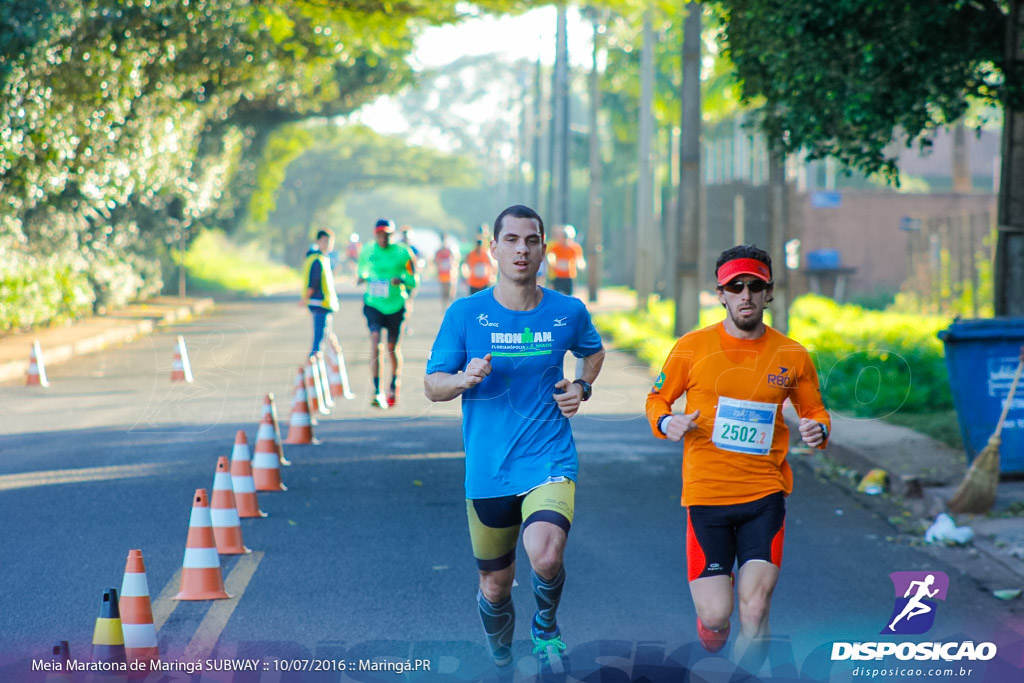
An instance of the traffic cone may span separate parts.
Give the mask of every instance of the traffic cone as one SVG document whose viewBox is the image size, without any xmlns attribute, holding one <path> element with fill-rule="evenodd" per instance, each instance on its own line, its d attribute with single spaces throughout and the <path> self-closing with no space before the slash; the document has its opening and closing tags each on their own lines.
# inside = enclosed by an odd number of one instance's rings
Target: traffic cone
<svg viewBox="0 0 1024 683">
<path fill-rule="evenodd" d="M 159 653 L 148 585 L 143 558 L 141 550 L 131 549 L 128 555 L 121 589 L 120 608 L 127 662 L 146 662 L 145 669 L 149 669 L 149 662 L 159 660 Z"/>
<path fill-rule="evenodd" d="M 318 413 L 325 416 L 330 414 L 330 410 L 323 398 L 324 390 L 324 384 L 320 381 L 319 366 L 315 356 L 310 358 L 304 371 L 306 382 L 306 390 L 310 405 L 310 414 Z"/>
<path fill-rule="evenodd" d="M 325 405 L 332 410 L 335 404 L 330 387 L 330 380 L 324 352 L 320 351 L 316 355 L 315 369 L 319 378 L 321 392 Z"/>
<path fill-rule="evenodd" d="M 269 415 L 273 424 L 275 435 L 275 442 L 279 458 L 279 465 L 286 467 L 292 464 L 284 455 L 280 427 L 273 393 L 266 394 L 264 402 L 263 415 Z"/>
<path fill-rule="evenodd" d="M 253 552 L 244 545 L 239 515 L 236 505 L 230 468 L 227 456 L 222 456 L 218 458 L 211 500 L 211 518 L 218 554 L 247 554 Z"/>
<path fill-rule="evenodd" d="M 173 382 L 180 381 L 193 382 L 193 377 L 189 360 L 187 347 L 182 335 L 178 335 L 175 350 L 175 354 L 172 367 L 171 380 Z"/>
<path fill-rule="evenodd" d="M 70 660 L 69 643 L 66 639 L 54 644 L 51 650 L 51 660 L 54 664 L 54 671 L 47 673 L 43 680 L 46 683 L 71 683 L 73 680 L 73 674 L 69 669 Z"/>
<path fill-rule="evenodd" d="M 46 388 L 49 384 L 47 379 L 40 345 L 38 341 L 34 341 L 30 353 L 29 366 L 26 375 L 26 386 L 38 386 Z"/>
<path fill-rule="evenodd" d="M 342 348 L 336 337 L 332 334 L 328 343 L 326 356 L 328 368 L 329 384 L 332 396 L 341 396 L 348 400 L 355 399 L 355 394 L 351 391 Z"/>
<path fill-rule="evenodd" d="M 258 429 L 256 445 L 253 456 L 252 471 L 255 484 L 257 491 L 287 491 L 286 486 L 281 482 L 279 456 L 272 422 L 269 415 L 264 415 Z"/>
<path fill-rule="evenodd" d="M 236 435 L 236 439 L 231 458 L 231 470 L 232 486 L 238 513 L 241 518 L 260 518 L 268 516 L 259 509 L 258 499 L 252 472 L 251 460 L 246 436 L 243 430 L 239 430 Z"/>
<path fill-rule="evenodd" d="M 288 436 L 285 444 L 300 445 L 316 443 L 314 438 L 311 419 L 307 403 L 306 391 L 304 385 L 300 382 L 297 385 L 293 399 L 291 417 Z M 304 369 L 300 367 L 298 376 L 299 380 L 303 377 Z"/>
<path fill-rule="evenodd" d="M 194 496 L 181 577 L 180 591 L 173 599 L 182 600 L 203 600 L 224 599 L 232 597 L 225 592 L 218 553 L 212 528 L 211 516 L 205 489 L 196 489 Z"/>
<path fill-rule="evenodd" d="M 95 623 L 92 645 L 92 662 L 122 663 L 126 663 L 126 655 L 124 639 L 119 609 L 117 589 L 109 588 L 104 591 L 100 614 Z"/>
</svg>

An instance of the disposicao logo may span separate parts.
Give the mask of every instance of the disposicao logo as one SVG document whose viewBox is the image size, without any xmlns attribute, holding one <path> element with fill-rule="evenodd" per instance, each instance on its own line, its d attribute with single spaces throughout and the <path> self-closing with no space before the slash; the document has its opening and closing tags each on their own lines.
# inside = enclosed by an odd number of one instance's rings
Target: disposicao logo
<svg viewBox="0 0 1024 683">
<path fill-rule="evenodd" d="M 938 609 L 938 601 L 946 599 L 950 578 L 942 571 L 907 571 L 890 573 L 894 589 L 894 605 L 886 626 L 880 633 L 884 635 L 918 635 L 926 633 L 933 627 Z M 894 655 L 898 660 L 986 661 L 996 657 L 997 647 L 991 642 L 954 641 L 950 642 L 833 642 L 831 660 L 878 660 Z"/>
<path fill-rule="evenodd" d="M 884 634 L 894 634 L 913 635 L 925 633 L 932 628 L 936 616 L 937 600 L 945 600 L 949 584 L 948 576 L 939 570 L 925 572 L 893 572 L 890 576 L 894 586 L 895 594 L 894 606 L 887 627 L 880 632 Z"/>
</svg>

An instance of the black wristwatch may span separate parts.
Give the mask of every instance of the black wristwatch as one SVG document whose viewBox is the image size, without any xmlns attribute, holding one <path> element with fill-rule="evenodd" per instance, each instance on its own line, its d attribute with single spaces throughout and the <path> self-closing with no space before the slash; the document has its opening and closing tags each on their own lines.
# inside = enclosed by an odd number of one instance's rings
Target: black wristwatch
<svg viewBox="0 0 1024 683">
<path fill-rule="evenodd" d="M 588 382 L 582 379 L 577 379 L 572 382 L 581 386 L 583 390 L 581 401 L 586 401 L 590 399 L 593 390 L 592 385 Z"/>
</svg>

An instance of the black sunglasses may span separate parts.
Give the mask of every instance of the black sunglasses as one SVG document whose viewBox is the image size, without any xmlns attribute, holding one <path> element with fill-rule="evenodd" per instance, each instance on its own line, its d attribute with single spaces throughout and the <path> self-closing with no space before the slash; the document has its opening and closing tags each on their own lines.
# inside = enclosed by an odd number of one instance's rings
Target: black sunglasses
<svg viewBox="0 0 1024 683">
<path fill-rule="evenodd" d="M 768 282 L 758 279 L 746 282 L 737 280 L 719 286 L 719 288 L 733 294 L 741 294 L 746 286 L 753 295 L 767 290 L 773 283 L 769 281 Z"/>
</svg>

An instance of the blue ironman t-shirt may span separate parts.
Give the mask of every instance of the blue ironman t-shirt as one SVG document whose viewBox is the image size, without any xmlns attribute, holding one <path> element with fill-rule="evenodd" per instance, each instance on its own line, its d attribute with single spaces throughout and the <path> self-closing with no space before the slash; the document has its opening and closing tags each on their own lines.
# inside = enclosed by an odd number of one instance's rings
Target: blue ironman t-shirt
<svg viewBox="0 0 1024 683">
<path fill-rule="evenodd" d="M 544 288 L 540 304 L 531 311 L 512 311 L 497 303 L 492 288 L 455 301 L 449 307 L 431 351 L 425 373 L 464 371 L 470 360 L 492 354 L 492 374 L 462 394 L 463 432 L 466 454 L 466 498 L 474 499 L 523 494 L 555 477 L 577 478 L 578 459 L 569 420 L 563 416 L 552 396 L 556 393 L 555 384 L 563 378 L 563 361 L 567 350 L 577 357 L 589 356 L 602 349 L 601 339 L 584 304 L 578 299 Z"/>
</svg>

